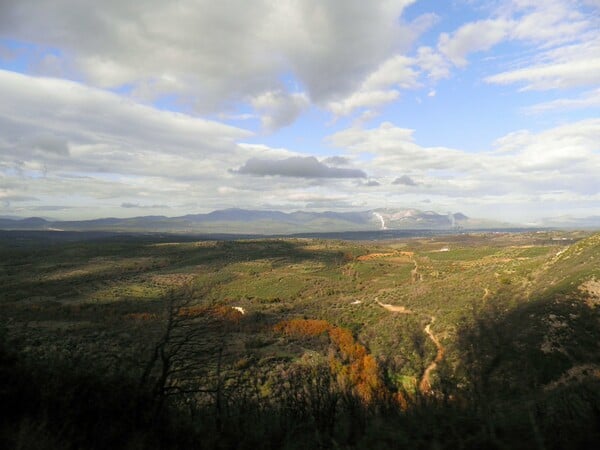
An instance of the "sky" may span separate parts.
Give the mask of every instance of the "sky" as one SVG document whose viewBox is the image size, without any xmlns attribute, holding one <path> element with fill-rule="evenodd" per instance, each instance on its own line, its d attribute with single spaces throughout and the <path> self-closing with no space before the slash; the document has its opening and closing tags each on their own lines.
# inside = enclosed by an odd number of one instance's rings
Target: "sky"
<svg viewBox="0 0 600 450">
<path fill-rule="evenodd" d="M 418 0 L 220 0 L 105 0 L 0 0 L 0 216 L 72 219 L 150 215 L 176 216 L 234 207 L 265 210 L 362 211 L 378 208 L 413 208 L 521 223 L 540 223 L 547 217 L 600 215 L 600 0 Z"/>
</svg>

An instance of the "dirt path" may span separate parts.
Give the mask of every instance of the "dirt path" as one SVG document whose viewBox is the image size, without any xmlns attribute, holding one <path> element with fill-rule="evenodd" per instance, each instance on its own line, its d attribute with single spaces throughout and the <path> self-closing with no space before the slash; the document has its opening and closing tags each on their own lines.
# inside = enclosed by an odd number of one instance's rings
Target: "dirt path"
<svg viewBox="0 0 600 450">
<path fill-rule="evenodd" d="M 437 352 L 436 356 L 432 362 L 427 367 L 419 383 L 419 389 L 421 393 L 432 393 L 430 378 L 433 371 L 437 368 L 437 364 L 444 358 L 444 348 L 431 330 L 431 326 L 435 321 L 435 317 L 431 315 L 431 320 L 424 329 L 424 331 L 434 344 L 436 346 Z M 408 314 L 412 314 L 413 312 L 405 307 L 381 303 L 376 297 L 375 299 L 377 304 L 388 311 L 395 313 Z"/>
<path fill-rule="evenodd" d="M 415 282 L 419 282 L 423 280 L 422 274 L 419 273 L 418 270 L 419 269 L 418 264 L 415 258 L 411 257 L 413 264 L 414 262 L 414 267 L 411 272 L 412 281 Z"/>
<path fill-rule="evenodd" d="M 419 391 L 422 393 L 432 393 L 430 378 L 432 372 L 436 369 L 438 364 L 444 358 L 444 348 L 431 330 L 431 326 L 435 321 L 435 317 L 431 315 L 431 320 L 424 329 L 424 331 L 434 344 L 437 350 L 436 356 L 432 362 L 427 366 L 419 383 Z M 413 312 L 405 307 L 382 303 L 376 296 L 375 302 L 380 306 L 388 311 L 395 313 L 408 314 L 412 314 Z M 413 282 L 417 282 L 422 281 L 422 274 L 418 272 L 419 267 L 417 262 L 413 255 L 411 255 L 411 259 L 415 266 L 411 273 Z M 485 287 L 484 300 L 490 294 L 489 290 Z"/>
<path fill-rule="evenodd" d="M 398 306 L 389 304 L 385 304 L 380 302 L 376 296 L 375 300 L 378 305 L 391 312 L 398 313 L 408 314 L 412 314 L 412 311 L 403 306 Z"/>
<path fill-rule="evenodd" d="M 437 353 L 435 359 L 429 365 L 426 369 L 423 375 L 419 384 L 419 389 L 421 393 L 432 393 L 430 378 L 432 372 L 437 368 L 437 364 L 443 359 L 444 355 L 444 348 L 436 337 L 431 330 L 431 325 L 435 322 L 435 318 L 433 315 L 431 318 L 431 322 L 425 327 L 424 331 L 433 342 L 437 349 Z"/>
</svg>

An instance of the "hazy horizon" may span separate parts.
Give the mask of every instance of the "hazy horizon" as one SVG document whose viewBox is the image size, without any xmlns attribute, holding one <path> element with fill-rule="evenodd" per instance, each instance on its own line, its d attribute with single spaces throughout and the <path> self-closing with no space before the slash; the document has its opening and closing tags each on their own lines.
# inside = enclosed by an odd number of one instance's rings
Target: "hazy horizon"
<svg viewBox="0 0 600 450">
<path fill-rule="evenodd" d="M 230 208 L 286 211 L 363 211 L 381 208 L 413 208 L 523 224 L 560 216 L 585 217 L 600 215 L 600 3 L 596 0 L 515 0 L 432 2 L 427 0 L 263 2 L 184 0 L 177 3 L 124 0 L 93 8 L 74 0 L 21 0 L 0 5 L 0 216 L 39 216 L 62 220 L 163 215 L 171 217 Z"/>
</svg>

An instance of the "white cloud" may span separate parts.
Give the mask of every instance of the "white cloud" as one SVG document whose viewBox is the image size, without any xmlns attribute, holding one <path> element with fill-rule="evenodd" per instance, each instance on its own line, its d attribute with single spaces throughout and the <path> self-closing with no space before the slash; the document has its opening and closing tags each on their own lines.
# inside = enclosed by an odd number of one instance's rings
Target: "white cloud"
<svg viewBox="0 0 600 450">
<path fill-rule="evenodd" d="M 418 48 L 416 62 L 419 67 L 427 73 L 428 78 L 434 81 L 450 77 L 450 64 L 444 56 L 430 47 L 424 46 Z"/>
<path fill-rule="evenodd" d="M 600 88 L 590 91 L 588 91 L 575 98 L 562 98 L 546 102 L 542 102 L 523 109 L 528 114 L 537 114 L 554 111 L 563 112 L 571 110 L 598 107 L 600 107 Z"/>
<path fill-rule="evenodd" d="M 428 195 L 436 195 L 451 202 L 461 198 L 468 198 L 475 204 L 480 198 L 493 197 L 497 202 L 508 201 L 516 195 L 541 195 L 550 191 L 563 190 L 585 202 L 589 195 L 598 193 L 600 188 L 597 182 L 597 175 L 600 171 L 600 119 L 589 119 L 560 126 L 537 133 L 521 131 L 508 134 L 495 142 L 495 149 L 475 154 L 460 150 L 441 147 L 422 147 L 414 141 L 413 130 L 400 128 L 388 123 L 370 129 L 352 128 L 337 133 L 329 137 L 329 141 L 336 146 L 361 155 L 368 155 L 362 165 L 373 177 L 393 179 L 393 183 L 415 186 L 414 178 L 420 179 L 415 193 L 425 190 Z M 410 172 L 411 176 L 396 178 L 398 172 Z"/>
<path fill-rule="evenodd" d="M 590 28 L 592 24 L 583 12 L 579 11 L 577 3 L 569 0 L 547 0 L 543 2 L 531 1 L 516 1 L 511 2 L 515 12 L 516 19 L 511 30 L 512 39 L 527 40 L 543 43 L 544 46 L 551 46 L 579 39 L 584 32 Z"/>
<path fill-rule="evenodd" d="M 393 101 L 399 97 L 400 93 L 398 90 L 385 90 L 363 91 L 359 90 L 343 100 L 329 103 L 328 108 L 337 116 L 345 116 L 360 108 L 367 107 L 365 108 L 377 107 Z"/>
<path fill-rule="evenodd" d="M 262 124 L 265 129 L 270 131 L 274 131 L 280 128 L 291 124 L 309 105 L 309 100 L 305 93 L 297 93 L 289 94 L 281 90 L 265 92 L 251 99 L 251 103 L 258 112 L 262 113 L 261 120 Z"/>
<path fill-rule="evenodd" d="M 129 202 L 144 204 L 164 204 L 188 197 L 204 197 L 210 190 L 199 192 L 195 185 L 200 182 L 206 188 L 228 176 L 227 169 L 252 156 L 261 154 L 278 155 L 291 153 L 240 146 L 236 142 L 252 135 L 247 131 L 216 122 L 143 106 L 110 93 L 87 87 L 77 83 L 0 71 L 0 159 L 0 185 L 11 183 L 20 194 L 31 192 L 48 204 L 77 205 L 103 204 L 103 199 L 118 198 L 142 199 Z M 151 203 L 140 201 L 149 196 Z"/>
<path fill-rule="evenodd" d="M 396 55 L 382 63 L 375 71 L 370 74 L 362 84 L 361 89 L 366 91 L 382 89 L 392 86 L 407 89 L 413 88 L 419 86 L 418 79 L 418 73 L 411 67 L 415 61 L 411 58 L 400 55 Z"/>
<path fill-rule="evenodd" d="M 547 118 L 519 115 L 523 129 L 497 139 L 494 149 L 475 153 L 456 148 L 421 146 L 415 138 L 431 131 L 423 115 L 435 107 L 449 116 L 463 112 L 444 102 L 464 96 L 474 77 L 496 85 L 516 86 L 522 90 L 573 89 L 545 100 L 540 93 L 526 93 L 540 103 L 521 110 L 531 114 L 579 109 L 576 117 L 583 117 L 600 104 L 600 34 L 594 1 L 558 0 L 499 0 L 472 9 L 477 18 L 452 30 L 444 29 L 457 18 L 425 14 L 406 24 L 401 13 L 413 0 L 388 0 L 366 4 L 359 0 L 256 1 L 250 6 L 244 1 L 179 0 L 176 4 L 154 0 L 141 3 L 128 0 L 103 2 L 101 14 L 84 2 L 73 0 L 24 0 L 0 3 L 0 35 L 11 40 L 10 48 L 0 45 L 0 59 L 9 66 L 27 61 L 29 72 L 79 80 L 72 82 L 0 71 L 0 202 L 2 213 L 45 210 L 74 217 L 124 214 L 169 204 L 171 214 L 235 206 L 281 205 L 286 208 L 325 206 L 339 207 L 419 204 L 426 196 L 435 208 L 497 208 L 511 204 L 515 209 L 536 201 L 568 207 L 568 202 L 584 207 L 598 201 L 598 120 L 569 120 L 569 114 Z M 295 149 L 306 144 L 305 153 L 261 145 L 258 137 L 244 129 L 198 117 L 205 114 L 256 128 L 259 120 L 264 130 L 273 133 L 305 114 L 308 120 L 275 136 L 270 143 L 292 138 Z M 318 141 L 324 120 L 319 107 L 336 115 L 336 131 L 326 142 L 340 148 L 335 159 L 309 153 L 323 151 Z M 433 102 L 381 108 L 405 97 L 405 90 L 421 90 L 409 99 L 437 96 Z M 506 90 L 480 86 L 482 94 L 501 95 L 508 108 L 516 101 Z M 415 38 L 429 29 L 448 31 L 430 46 L 431 33 L 418 43 Z M 402 173 L 415 183 L 409 189 L 391 185 Z M 472 54 L 495 48 L 490 52 L 468 68 Z M 464 67 L 456 85 L 450 78 L 455 64 Z M 564 124 L 533 132 L 550 119 Z M 175 113 L 148 106 L 149 102 L 185 112 Z M 418 131 L 387 122 L 404 119 Z M 485 120 L 480 135 L 494 132 Z M 472 123 L 464 123 L 463 135 L 470 136 Z M 381 124 L 373 126 L 375 116 L 385 114 Z M 492 107 L 496 99 L 481 98 Z"/>
<path fill-rule="evenodd" d="M 64 141 L 68 141 L 73 159 L 77 157 L 77 150 L 84 153 L 89 145 L 112 147 L 112 152 L 136 148 L 168 154 L 192 154 L 199 156 L 215 149 L 232 146 L 235 141 L 251 134 L 247 131 L 220 123 L 201 119 L 179 113 L 162 111 L 135 103 L 111 93 L 87 87 L 81 84 L 54 79 L 34 77 L 0 70 L 0 116 L 3 140 L 8 144 L 27 146 L 28 142 L 21 142 L 24 136 L 39 136 L 32 147 L 54 148 L 54 153 L 67 154 Z M 120 157 L 128 153 L 124 151 Z"/>
<path fill-rule="evenodd" d="M 414 24 L 404 24 L 399 19 L 405 7 L 415 0 L 388 0 L 367 5 L 361 0 L 256 1 L 249 8 L 246 1 L 181 0 L 175 4 L 155 0 L 140 3 L 136 0 L 103 2 L 101 12 L 77 0 L 21 0 L 17 2 L 2 2 L 0 9 L 0 32 L 15 39 L 61 49 L 57 58 L 64 60 L 64 67 L 72 67 L 71 77 L 81 76 L 96 86 L 111 87 L 132 84 L 135 94 L 142 98 L 156 98 L 164 94 L 181 96 L 198 111 L 211 111 L 228 101 L 254 97 L 283 88 L 280 77 L 283 73 L 291 73 L 306 89 L 306 95 L 318 103 L 325 103 L 350 94 L 374 68 L 398 51 L 406 50 L 416 35 L 433 21 L 431 15 L 421 18 Z"/>
<path fill-rule="evenodd" d="M 184 114 L 163 111 L 126 100 L 115 94 L 67 81 L 35 77 L 0 70 L 0 167 L 0 188 L 4 189 L 4 213 L 30 214 L 39 205 L 58 205 L 61 216 L 75 218 L 104 215 L 126 215 L 133 210 L 122 205 L 139 205 L 139 209 L 160 209 L 155 205 L 170 205 L 170 214 L 186 213 L 192 208 L 207 210 L 239 205 L 257 206 L 261 202 L 292 192 L 302 192 L 315 186 L 327 186 L 327 190 L 342 189 L 346 182 L 344 178 L 366 177 L 365 172 L 357 169 L 332 167 L 311 157 L 280 148 L 238 142 L 252 136 L 248 131 L 213 121 L 204 120 Z M 284 177 L 254 177 L 250 183 L 247 178 L 228 172 L 233 167 L 249 167 L 248 161 L 267 161 L 266 167 Z M 338 158 L 337 163 L 349 161 Z"/>
<path fill-rule="evenodd" d="M 348 96 L 340 100 L 330 102 L 327 107 L 337 116 L 345 116 L 360 108 L 371 108 L 378 107 L 396 100 L 400 95 L 399 89 L 412 89 L 422 86 L 418 80 L 419 72 L 413 67 L 417 64 L 415 59 L 400 55 L 395 55 L 382 63 L 373 72 L 369 74 L 356 90 Z"/>
<path fill-rule="evenodd" d="M 439 51 L 449 58 L 456 66 L 465 66 L 467 63 L 466 56 L 473 52 L 487 50 L 507 37 L 510 29 L 511 23 L 505 20 L 483 20 L 466 24 L 450 35 L 446 33 L 442 33 L 439 38 L 438 47 Z"/>
<path fill-rule="evenodd" d="M 597 79 L 596 61 L 588 61 L 586 67 L 581 63 L 589 58 L 589 51 L 584 48 L 599 37 L 598 24 L 593 18 L 581 11 L 576 3 L 569 0 L 550 0 L 545 2 L 514 0 L 501 1 L 492 18 L 466 23 L 452 33 L 441 33 L 438 43 L 438 50 L 450 59 L 455 65 L 463 67 L 467 65 L 467 56 L 474 52 L 485 51 L 504 41 L 521 41 L 539 53 L 534 56 L 539 62 L 532 64 L 528 61 L 526 67 L 510 70 L 492 77 L 487 77 L 487 81 L 495 83 L 509 83 L 528 80 L 533 81 L 529 87 L 545 89 L 590 83 L 593 78 Z M 592 59 L 598 60 L 598 49 L 597 44 L 593 44 Z M 580 73 L 586 70 L 593 70 L 590 75 Z M 563 58 L 557 57 L 562 52 Z M 575 67 L 569 67 L 573 62 Z"/>
<path fill-rule="evenodd" d="M 600 77 L 600 57 L 587 58 L 584 54 L 574 52 L 571 57 L 549 63 L 530 66 L 520 69 L 504 72 L 485 78 L 486 82 L 494 84 L 501 84 L 524 83 L 524 89 L 531 90 L 542 90 L 562 88 L 568 88 L 592 85 L 596 85 Z"/>
<path fill-rule="evenodd" d="M 511 133 L 499 139 L 495 143 L 498 153 L 509 154 L 508 158 L 515 157 L 513 169 L 520 172 L 543 171 L 548 175 L 554 176 L 553 170 L 561 173 L 555 178 L 559 179 L 571 172 L 574 176 L 580 171 L 582 175 L 592 170 L 600 170 L 600 145 L 600 119 L 589 119 L 564 125 L 537 133 L 522 131 Z"/>
</svg>

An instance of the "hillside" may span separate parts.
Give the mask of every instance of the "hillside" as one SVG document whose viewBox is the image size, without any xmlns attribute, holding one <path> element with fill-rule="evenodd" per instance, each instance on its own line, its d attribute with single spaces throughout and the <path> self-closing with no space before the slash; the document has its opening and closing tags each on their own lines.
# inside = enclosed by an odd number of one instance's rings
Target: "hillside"
<svg viewBox="0 0 600 450">
<path fill-rule="evenodd" d="M 492 232 L 366 242 L 313 239 L 258 239 L 231 241 L 202 241 L 169 235 L 90 235 L 89 241 L 45 240 L 42 233 L 24 239 L 0 238 L 0 308 L 6 361 L 0 374 L 8 387 L 0 395 L 17 406 L 2 437 L 13 447 L 27 436 L 57 442 L 53 448 L 65 448 L 66 442 L 80 442 L 85 448 L 135 448 L 163 438 L 163 448 L 296 448 L 300 447 L 395 448 L 400 444 L 413 448 L 593 448 L 600 440 L 596 424 L 600 417 L 600 317 L 599 282 L 600 234 L 569 232 L 497 233 Z M 104 415 L 98 416 L 86 401 L 102 405 Z M 83 424 L 98 422 L 108 432 Z"/>
</svg>

